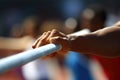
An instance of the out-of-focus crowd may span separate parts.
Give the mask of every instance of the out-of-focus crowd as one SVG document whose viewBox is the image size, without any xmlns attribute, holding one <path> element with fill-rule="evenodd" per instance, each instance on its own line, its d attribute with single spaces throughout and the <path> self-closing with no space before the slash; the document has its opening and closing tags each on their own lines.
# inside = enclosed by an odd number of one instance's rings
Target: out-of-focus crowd
<svg viewBox="0 0 120 80">
<path fill-rule="evenodd" d="M 81 31 L 88 30 L 86 33 L 95 31 L 104 27 L 111 25 L 118 20 L 119 20 L 120 16 L 118 15 L 111 14 L 107 14 L 105 9 L 101 6 L 96 4 L 93 5 L 89 6 L 82 10 L 78 17 L 68 17 L 64 19 L 58 18 L 44 18 L 34 14 L 32 15 L 28 15 L 20 21 L 17 22 L 17 17 L 19 20 L 20 13 L 14 13 L 14 11 L 10 13 L 6 13 L 6 19 L 4 23 L 4 27 L 1 27 L 0 34 L 1 32 L 0 43 L 0 58 L 1 58 L 15 54 L 17 54 L 24 51 L 32 49 L 32 44 L 34 43 L 35 39 L 39 37 L 42 33 L 53 29 L 56 29 L 66 34 L 70 34 L 77 31 Z M 110 59 L 101 57 L 94 55 L 84 55 L 81 53 L 74 52 L 70 51 L 66 56 L 62 56 L 54 58 L 47 59 L 43 59 L 41 58 L 24 65 L 8 71 L 2 74 L 0 74 L 0 80 L 119 80 L 119 74 L 120 68 L 119 70 L 120 64 L 120 58 Z M 68 7 L 74 12 L 76 8 L 74 7 Z M 64 14 L 66 15 L 70 12 L 69 11 L 68 9 L 68 13 Z M 5 32 L 4 29 L 1 28 L 6 28 Z M 8 14 L 12 14 L 11 16 Z"/>
</svg>

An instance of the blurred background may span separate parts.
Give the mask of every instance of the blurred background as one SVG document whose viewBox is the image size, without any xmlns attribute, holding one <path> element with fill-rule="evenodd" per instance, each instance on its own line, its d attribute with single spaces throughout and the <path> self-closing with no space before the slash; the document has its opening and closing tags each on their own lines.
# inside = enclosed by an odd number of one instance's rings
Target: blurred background
<svg viewBox="0 0 120 80">
<path fill-rule="evenodd" d="M 108 26 L 110 26 L 120 20 L 120 0 L 0 0 L 0 58 L 1 58 L 15 54 L 16 54 L 23 51 L 31 49 L 31 46 L 36 38 L 38 38 L 43 32 L 54 29 L 54 28 L 59 30 L 67 34 L 68 34 L 81 30 L 88 28 L 91 32 L 101 28 Z M 120 58 L 111 59 L 103 58 L 102 58 L 98 56 L 78 55 L 80 53 L 71 52 L 70 55 L 65 56 L 64 59 L 60 57 L 53 59 L 47 60 L 43 60 L 39 59 L 32 63 L 9 71 L 0 75 L 0 80 L 120 80 L 119 76 L 120 76 L 118 72 L 120 72 L 119 68 L 120 66 Z M 69 61 L 72 59 L 74 62 Z"/>
<path fill-rule="evenodd" d="M 106 10 L 110 19 L 108 19 L 107 24 L 108 25 L 113 23 L 117 21 L 119 17 L 118 18 L 120 11 L 120 7 L 119 5 L 120 1 L 118 0 L 9 0 L 11 1 L 5 0 L 0 0 L 0 31 L 0 35 L 3 36 L 9 36 L 9 34 L 11 30 L 11 28 L 17 24 L 21 24 L 21 23 L 26 17 L 31 16 L 36 16 L 40 18 L 40 20 L 44 22 L 44 20 L 49 19 L 58 19 L 64 21 L 70 17 L 72 17 L 76 19 L 80 19 L 80 15 L 85 8 L 92 4 L 99 4 L 103 6 Z"/>
</svg>

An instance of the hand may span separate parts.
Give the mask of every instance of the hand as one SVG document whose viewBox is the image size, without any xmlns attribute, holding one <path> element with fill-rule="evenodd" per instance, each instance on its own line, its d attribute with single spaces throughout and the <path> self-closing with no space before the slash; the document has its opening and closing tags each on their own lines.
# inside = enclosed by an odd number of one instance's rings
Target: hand
<svg viewBox="0 0 120 80">
<path fill-rule="evenodd" d="M 35 42 L 32 47 L 35 48 L 37 48 L 44 45 L 51 43 L 57 44 L 61 44 L 62 48 L 61 50 L 52 54 L 48 55 L 50 57 L 58 56 L 62 56 L 67 53 L 70 49 L 69 39 L 66 35 L 61 32 L 58 31 L 54 29 L 52 31 L 44 32 Z"/>
</svg>

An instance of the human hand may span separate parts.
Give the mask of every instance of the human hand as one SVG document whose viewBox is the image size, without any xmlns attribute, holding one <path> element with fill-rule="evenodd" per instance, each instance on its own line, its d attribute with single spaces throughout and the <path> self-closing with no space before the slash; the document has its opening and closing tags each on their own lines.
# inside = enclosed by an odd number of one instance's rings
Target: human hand
<svg viewBox="0 0 120 80">
<path fill-rule="evenodd" d="M 60 44 L 62 47 L 62 49 L 52 54 L 48 55 L 48 57 L 61 56 L 62 56 L 67 53 L 70 49 L 69 38 L 68 38 L 66 34 L 65 36 L 65 34 L 54 29 L 52 31 L 44 32 L 35 42 L 32 47 L 35 48 L 37 48 L 44 45 L 52 43 L 56 44 Z"/>
</svg>

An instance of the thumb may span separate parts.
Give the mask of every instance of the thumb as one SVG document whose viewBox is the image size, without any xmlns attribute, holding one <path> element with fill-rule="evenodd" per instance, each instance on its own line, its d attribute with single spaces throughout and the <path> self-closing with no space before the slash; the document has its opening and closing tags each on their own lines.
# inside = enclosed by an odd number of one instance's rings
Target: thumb
<svg viewBox="0 0 120 80">
<path fill-rule="evenodd" d="M 69 48 L 70 45 L 68 39 L 65 37 L 52 37 L 54 38 L 50 38 L 50 43 L 59 44 L 63 46 L 61 47 L 68 48 Z"/>
</svg>

